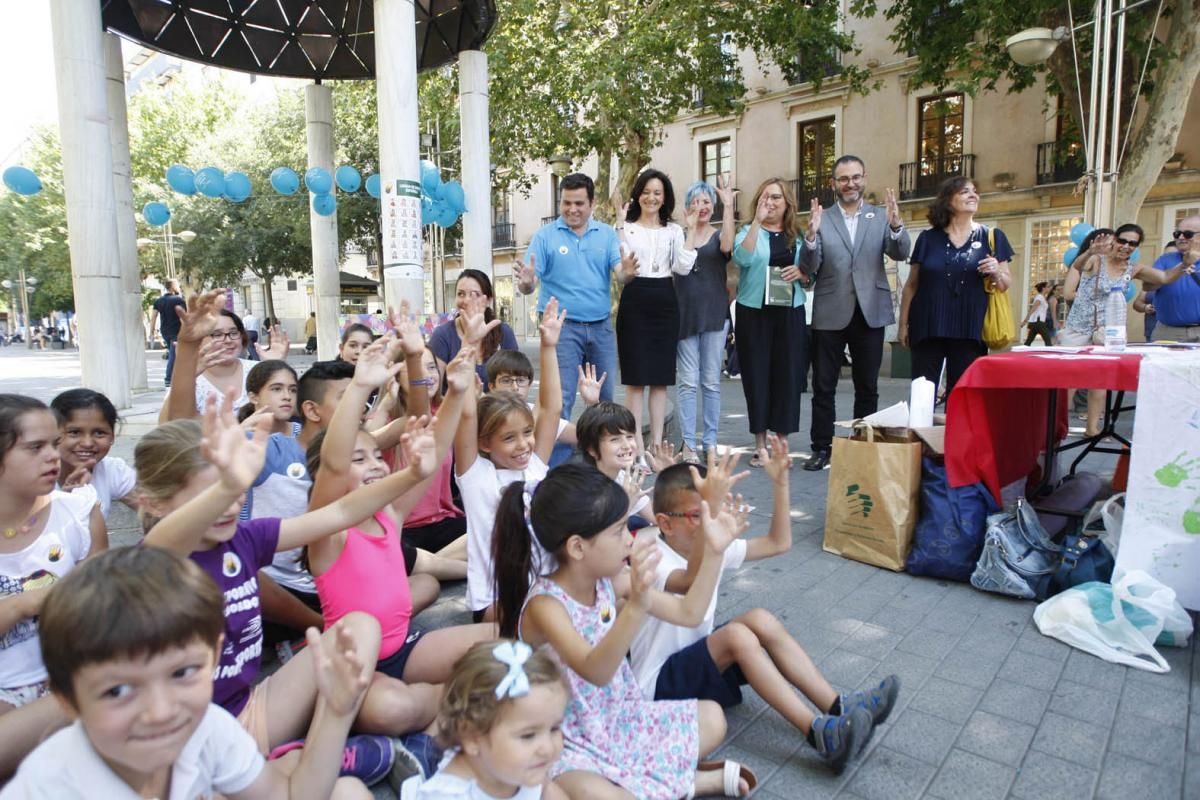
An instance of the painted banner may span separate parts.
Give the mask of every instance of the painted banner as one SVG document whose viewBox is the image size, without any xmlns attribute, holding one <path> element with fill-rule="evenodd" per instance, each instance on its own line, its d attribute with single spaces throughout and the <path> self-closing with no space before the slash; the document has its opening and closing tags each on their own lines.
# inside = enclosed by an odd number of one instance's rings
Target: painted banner
<svg viewBox="0 0 1200 800">
<path fill-rule="evenodd" d="M 1124 523 L 1119 543 L 1117 565 L 1120 570 L 1142 569 L 1176 591 L 1179 602 L 1187 609 L 1200 610 L 1200 417 L 1200 353 L 1167 353 L 1148 356 L 1141 364 Z"/>
</svg>

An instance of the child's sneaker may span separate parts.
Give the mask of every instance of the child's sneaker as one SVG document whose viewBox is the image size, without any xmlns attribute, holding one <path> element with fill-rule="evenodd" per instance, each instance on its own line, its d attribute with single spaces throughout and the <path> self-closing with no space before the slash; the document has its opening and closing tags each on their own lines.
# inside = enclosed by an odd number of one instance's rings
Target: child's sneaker
<svg viewBox="0 0 1200 800">
<path fill-rule="evenodd" d="M 401 736 L 398 741 L 404 749 L 420 766 L 422 775 L 427 778 L 433 776 L 437 771 L 444 752 L 433 737 L 428 734 L 419 732 Z"/>
<path fill-rule="evenodd" d="M 356 735 L 348 738 L 344 749 L 340 777 L 356 777 L 369 787 L 390 776 L 396 768 L 400 768 L 401 760 L 391 737 L 379 735 Z"/>
<path fill-rule="evenodd" d="M 848 761 L 859 754 L 870 738 L 873 726 L 871 714 L 861 707 L 856 707 L 849 712 L 837 717 L 825 715 L 818 716 L 812 724 L 813 742 L 818 755 L 829 763 L 835 775 L 839 775 L 843 772 Z"/>
<path fill-rule="evenodd" d="M 899 691 L 900 683 L 898 676 L 892 675 L 887 677 L 875 688 L 867 690 L 859 690 L 845 694 L 841 699 L 841 709 L 845 714 L 859 706 L 866 708 L 870 712 L 874 724 L 878 725 L 884 722 L 890 714 Z"/>
</svg>

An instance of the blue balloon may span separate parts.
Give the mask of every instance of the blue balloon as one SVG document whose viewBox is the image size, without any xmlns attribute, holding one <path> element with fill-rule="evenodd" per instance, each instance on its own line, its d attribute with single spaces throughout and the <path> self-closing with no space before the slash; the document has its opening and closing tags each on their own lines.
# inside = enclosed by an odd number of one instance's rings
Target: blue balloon
<svg viewBox="0 0 1200 800">
<path fill-rule="evenodd" d="M 312 167 L 305 173 L 304 180 L 305 184 L 309 191 L 316 195 L 329 194 L 332 190 L 333 186 L 332 179 L 328 171 L 320 167 Z"/>
<path fill-rule="evenodd" d="M 1063 258 L 1063 264 L 1069 268 L 1078 255 L 1079 253 L 1079 246 L 1072 246 L 1065 251 Z"/>
<path fill-rule="evenodd" d="M 1124 291 L 1124 296 L 1127 303 L 1132 301 L 1138 295 L 1138 287 L 1132 280 L 1126 283 Z"/>
<path fill-rule="evenodd" d="M 1140 260 L 1140 248 L 1134 250 L 1131 254 L 1129 258 L 1129 263 L 1138 263 Z"/>
<path fill-rule="evenodd" d="M 378 199 L 381 193 L 381 180 L 379 174 L 372 174 L 366 179 L 365 184 L 366 190 L 371 197 Z"/>
<path fill-rule="evenodd" d="M 335 180 L 338 187 L 341 191 L 349 193 L 357 192 L 361 186 L 362 182 L 360 173 L 352 166 L 344 165 L 337 168 L 335 172 Z"/>
<path fill-rule="evenodd" d="M 1070 232 L 1070 240 L 1077 245 L 1081 245 L 1086 237 L 1096 228 L 1089 223 L 1081 222 L 1073 226 Z"/>
<path fill-rule="evenodd" d="M 300 183 L 300 179 L 296 172 L 290 168 L 286 167 L 278 167 L 270 174 L 270 182 L 272 186 L 279 194 L 286 195 L 292 195 L 299 189 Z"/>
<path fill-rule="evenodd" d="M 319 216 L 331 216 L 336 210 L 337 205 L 335 195 L 328 193 L 321 193 L 313 195 L 312 202 L 312 208 Z"/>
<path fill-rule="evenodd" d="M 218 198 L 225 194 L 225 177 L 221 170 L 215 167 L 207 167 L 198 171 L 195 175 L 195 186 L 200 193 L 211 198 Z"/>
<path fill-rule="evenodd" d="M 466 211 L 465 193 L 463 186 L 457 181 L 451 181 L 443 184 L 441 192 L 441 199 L 453 209 L 460 214 Z"/>
<path fill-rule="evenodd" d="M 228 173 L 225 177 L 225 185 L 226 189 L 225 194 L 228 200 L 235 203 L 239 203 L 245 201 L 250 195 L 252 191 L 252 185 L 250 179 L 243 173 L 235 171 Z"/>
<path fill-rule="evenodd" d="M 459 213 L 443 201 L 433 201 L 433 209 L 435 216 L 435 223 L 444 228 L 452 227 L 457 221 Z"/>
<path fill-rule="evenodd" d="M 42 190 L 43 184 L 35 173 L 27 167 L 15 165 L 7 168 L 3 173 L 3 182 L 6 187 L 19 195 L 28 196 L 36 194 Z"/>
<path fill-rule="evenodd" d="M 432 197 L 436 197 L 441 183 L 440 171 L 435 163 L 423 159 L 420 163 L 420 183 L 426 194 Z"/>
<path fill-rule="evenodd" d="M 171 215 L 168 207 L 164 204 L 160 202 L 148 202 L 143 208 L 142 213 L 144 218 L 147 223 L 153 226 L 161 226 L 166 224 L 169 220 Z"/>
<path fill-rule="evenodd" d="M 421 198 L 421 225 L 430 225 L 435 224 L 436 218 L 434 211 L 434 205 L 432 200 L 428 198 Z"/>
<path fill-rule="evenodd" d="M 171 189 L 186 196 L 190 196 L 196 194 L 195 174 L 190 168 L 180 164 L 174 164 L 166 169 L 166 180 Z"/>
</svg>

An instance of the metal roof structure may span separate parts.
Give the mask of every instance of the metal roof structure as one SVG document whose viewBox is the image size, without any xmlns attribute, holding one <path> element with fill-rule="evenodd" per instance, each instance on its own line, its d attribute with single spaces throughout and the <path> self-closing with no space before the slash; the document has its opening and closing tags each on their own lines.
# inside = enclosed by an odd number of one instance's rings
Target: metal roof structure
<svg viewBox="0 0 1200 800">
<path fill-rule="evenodd" d="M 105 29 L 154 49 L 194 61 L 251 73 L 314 80 L 375 78 L 374 8 L 372 0 L 99 0 Z M 496 23 L 497 14 L 494 0 L 415 0 L 418 71 L 429 70 L 453 61 L 460 51 L 480 48 Z"/>
</svg>

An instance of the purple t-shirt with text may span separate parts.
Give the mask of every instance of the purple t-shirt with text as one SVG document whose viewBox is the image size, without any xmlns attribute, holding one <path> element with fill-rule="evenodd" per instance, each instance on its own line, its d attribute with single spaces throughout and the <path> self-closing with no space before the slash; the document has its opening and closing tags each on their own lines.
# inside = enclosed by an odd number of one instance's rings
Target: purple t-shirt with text
<svg viewBox="0 0 1200 800">
<path fill-rule="evenodd" d="M 211 550 L 193 552 L 190 556 L 216 583 L 224 595 L 224 644 L 214 676 L 213 701 L 235 716 L 241 712 L 248 699 L 251 687 L 258 676 L 262 652 L 263 628 L 257 571 L 272 563 L 279 537 L 280 518 L 260 518 L 239 523 L 232 539 Z"/>
</svg>

